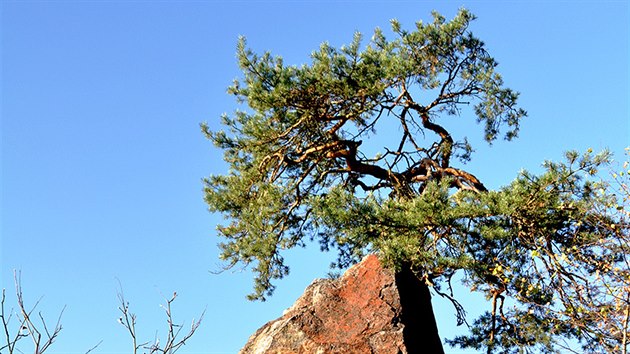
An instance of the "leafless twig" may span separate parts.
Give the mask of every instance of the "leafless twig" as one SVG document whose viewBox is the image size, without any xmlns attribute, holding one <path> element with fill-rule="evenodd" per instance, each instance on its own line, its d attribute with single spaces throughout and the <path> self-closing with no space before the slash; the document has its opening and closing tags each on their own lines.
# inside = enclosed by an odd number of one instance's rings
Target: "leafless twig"
<svg viewBox="0 0 630 354">
<path fill-rule="evenodd" d="M 41 312 L 36 313 L 41 323 L 41 327 L 33 319 L 33 314 L 41 299 L 37 301 L 29 311 L 24 302 L 23 293 L 21 283 L 21 274 L 14 270 L 14 281 L 18 308 L 14 315 L 18 325 L 14 333 L 12 333 L 10 324 L 14 313 L 12 309 L 7 316 L 5 305 L 6 293 L 4 288 L 2 292 L 2 298 L 0 304 L 0 314 L 5 340 L 0 348 L 0 350 L 7 349 L 8 353 L 23 352 L 17 348 L 17 344 L 22 338 L 31 337 L 33 344 L 33 354 L 43 354 L 53 343 L 62 329 L 61 320 L 65 307 L 61 311 L 54 327 L 50 331 Z"/>
<path fill-rule="evenodd" d="M 173 354 L 179 350 L 194 334 L 200 325 L 205 313 L 204 310 L 198 320 L 193 319 L 189 331 L 179 339 L 179 335 L 183 328 L 183 325 L 174 323 L 172 312 L 172 304 L 178 295 L 175 291 L 170 299 L 166 299 L 166 303 L 160 306 L 164 308 L 167 319 L 167 335 L 165 343 L 161 343 L 157 335 L 152 344 L 148 341 L 138 345 L 135 325 L 136 323 L 136 315 L 129 310 L 129 304 L 124 297 L 121 286 L 117 296 L 120 302 L 119 309 L 122 315 L 118 321 L 126 328 L 132 339 L 133 345 L 133 353 L 137 354 L 139 348 L 143 348 L 149 351 L 149 354 L 159 353 L 166 354 Z"/>
<path fill-rule="evenodd" d="M 102 339 L 101 341 L 100 341 L 94 346 L 85 352 L 84 354 L 88 354 L 99 346 L 103 341 Z"/>
</svg>

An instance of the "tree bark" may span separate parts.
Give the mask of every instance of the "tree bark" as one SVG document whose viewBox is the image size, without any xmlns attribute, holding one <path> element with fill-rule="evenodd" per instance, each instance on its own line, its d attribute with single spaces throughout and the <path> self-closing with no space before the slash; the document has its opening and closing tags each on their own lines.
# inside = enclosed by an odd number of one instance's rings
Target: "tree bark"
<svg viewBox="0 0 630 354">
<path fill-rule="evenodd" d="M 396 284 L 399 290 L 402 312 L 402 321 L 404 325 L 403 336 L 409 354 L 419 353 L 434 354 L 445 354 L 439 334 L 432 306 L 430 290 L 427 284 L 419 279 L 409 266 L 404 266 L 402 270 L 395 275 Z"/>
</svg>

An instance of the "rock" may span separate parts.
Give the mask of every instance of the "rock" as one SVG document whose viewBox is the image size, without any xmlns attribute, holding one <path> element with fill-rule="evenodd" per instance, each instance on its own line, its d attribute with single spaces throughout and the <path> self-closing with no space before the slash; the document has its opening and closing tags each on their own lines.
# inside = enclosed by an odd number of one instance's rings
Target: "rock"
<svg viewBox="0 0 630 354">
<path fill-rule="evenodd" d="M 302 296 L 281 317 L 266 324 L 250 337 L 247 343 L 239 353 L 245 354 L 280 353 L 364 353 L 384 354 L 413 353 L 441 353 L 441 347 L 430 304 L 430 295 L 426 286 L 410 273 L 405 278 L 404 273 L 395 274 L 391 271 L 383 268 L 375 255 L 370 255 L 349 269 L 338 279 L 320 279 L 309 285 Z M 422 306 L 412 304 L 427 296 L 430 313 L 422 312 Z M 418 320 L 418 316 L 430 316 L 429 321 Z M 428 341 L 417 333 L 430 333 Z M 426 350 L 437 343 L 439 350 Z M 422 289 L 426 289 L 426 294 L 422 293 Z M 429 323 L 428 331 L 425 321 Z"/>
</svg>

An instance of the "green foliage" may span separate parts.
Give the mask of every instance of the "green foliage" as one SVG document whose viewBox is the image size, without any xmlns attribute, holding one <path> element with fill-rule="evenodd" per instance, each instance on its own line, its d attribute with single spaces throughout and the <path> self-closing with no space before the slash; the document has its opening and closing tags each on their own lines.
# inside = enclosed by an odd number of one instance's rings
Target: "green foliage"
<svg viewBox="0 0 630 354">
<path fill-rule="evenodd" d="M 475 260 L 472 267 L 463 270 L 466 275 L 465 284 L 476 290 L 484 292 L 493 302 L 493 314 L 488 313 L 475 322 L 472 335 L 455 338 L 448 343 L 465 347 L 489 347 L 503 353 L 537 352 L 560 353 L 567 340 L 574 339 L 580 341 L 588 352 L 618 352 L 622 343 L 621 337 L 611 338 L 625 327 L 604 330 L 600 311 L 619 301 L 619 296 L 627 300 L 619 273 L 623 269 L 628 270 L 627 251 L 619 247 L 627 243 L 628 231 L 627 223 L 620 223 L 620 218 L 610 213 L 610 196 L 606 192 L 606 183 L 589 180 L 597 171 L 597 167 L 609 162 L 609 153 L 594 155 L 587 153 L 582 156 L 569 152 L 566 163 L 546 163 L 546 172 L 539 177 L 524 172 L 509 186 L 495 193 L 486 193 L 462 204 L 473 202 L 488 210 L 488 214 L 465 220 L 469 240 L 465 247 Z"/>
<path fill-rule="evenodd" d="M 391 23 L 395 39 L 389 40 L 379 28 L 366 46 L 357 33 L 350 45 L 334 48 L 325 43 L 311 54 L 311 65 L 286 66 L 281 58 L 265 53 L 260 56 L 247 49 L 244 38 L 238 42 L 238 61 L 244 75 L 227 90 L 249 108 L 221 118 L 226 131 L 212 131 L 205 124 L 202 131 L 223 151 L 230 166 L 229 173 L 205 179 L 205 196 L 211 211 L 225 215 L 227 224 L 218 227 L 222 259 L 228 268 L 240 264 L 252 267 L 255 275 L 253 298 L 263 300 L 274 291 L 273 281 L 289 273 L 282 251 L 301 246 L 309 239 L 318 242 L 322 250 L 338 250 L 337 267 L 343 268 L 357 261 L 367 252 L 376 252 L 390 268 L 410 267 L 439 293 L 453 300 L 460 324 L 465 321 L 464 311 L 453 295 L 451 281 L 456 273 L 463 275 L 465 286 L 487 295 L 492 310 L 473 322 L 469 336 L 452 339 L 450 344 L 505 353 L 532 352 L 556 352 L 565 340 L 578 339 L 588 351 L 625 345 L 620 338 L 611 339 L 610 330 L 597 330 L 598 320 L 592 317 L 595 305 L 614 310 L 612 289 L 622 282 L 614 271 L 623 268 L 627 252 L 615 245 L 629 233 L 617 215 L 610 215 L 611 199 L 604 183 L 593 180 L 599 167 L 608 163 L 610 154 L 568 153 L 564 163 L 547 162 L 540 177 L 523 171 L 508 187 L 489 192 L 475 176 L 450 164 L 452 155 L 465 162 L 471 157 L 472 148 L 464 136 L 456 141 L 440 123 L 454 115 L 475 116 L 489 144 L 502 134 L 508 140 L 516 136 L 525 111 L 517 107 L 518 94 L 504 86 L 495 61 L 467 28 L 475 16 L 462 9 L 451 22 L 435 12 L 431 24 L 417 23 L 413 31 L 404 30 L 396 20 Z M 401 133 L 376 140 L 380 128 Z"/>
<path fill-rule="evenodd" d="M 242 37 L 238 45 L 238 61 L 244 75 L 227 90 L 250 109 L 221 117 L 226 131 L 211 131 L 207 125 L 202 125 L 203 132 L 225 153 L 224 158 L 230 165 L 229 174 L 209 177 L 205 181 L 206 199 L 211 211 L 225 214 L 229 223 L 218 230 L 227 241 L 221 244 L 222 256 L 229 267 L 237 263 L 253 264 L 256 275 L 254 298 L 262 299 L 273 291 L 272 281 L 289 273 L 279 252 L 303 244 L 304 234 L 319 239 L 324 249 L 334 246 L 340 249 L 340 266 L 355 261 L 372 242 L 366 238 L 341 240 L 330 238 L 314 208 L 328 195 L 337 195 L 344 201 L 351 203 L 357 186 L 381 196 L 412 197 L 421 193 L 429 181 L 449 177 L 452 183 L 475 189 L 485 189 L 474 176 L 450 167 L 450 157 L 453 153 L 468 159 L 472 148 L 465 139 L 456 143 L 447 131 L 435 122 L 443 113 L 456 114 L 471 102 L 476 102 L 477 120 L 484 123 L 485 136 L 489 142 L 497 138 L 501 124 L 509 127 L 506 138 L 512 138 L 518 132 L 518 121 L 526 112 L 515 107 L 517 95 L 504 87 L 495 69 L 496 64 L 484 49 L 484 44 L 466 30 L 473 16 L 463 9 L 451 22 L 436 14 L 432 24 L 418 23 L 415 31 L 407 32 L 394 20 L 391 25 L 398 38 L 389 41 L 378 28 L 368 46 L 362 48 L 360 34 L 355 34 L 352 44 L 336 49 L 325 43 L 313 53 L 311 65 L 285 66 L 282 59 L 267 53 L 257 55 L 247 48 Z M 383 125 L 399 125 L 403 131 L 401 137 L 374 157 L 368 157 L 358 147 L 374 134 L 381 119 Z M 410 89 L 423 89 L 436 97 L 425 104 L 414 101 Z M 428 132 L 437 135 L 436 141 L 428 140 L 424 149 L 418 139 Z M 358 211 L 352 218 L 366 213 Z"/>
</svg>

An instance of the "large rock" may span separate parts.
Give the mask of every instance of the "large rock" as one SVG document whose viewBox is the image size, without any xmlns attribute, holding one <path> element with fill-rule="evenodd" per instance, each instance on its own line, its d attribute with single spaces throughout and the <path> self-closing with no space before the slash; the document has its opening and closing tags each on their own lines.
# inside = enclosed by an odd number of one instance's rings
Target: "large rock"
<svg viewBox="0 0 630 354">
<path fill-rule="evenodd" d="M 400 273 L 395 276 L 391 271 L 383 268 L 375 255 L 369 255 L 361 262 L 347 270 L 341 278 L 317 280 L 307 287 L 304 294 L 279 318 L 266 324 L 250 337 L 240 354 L 284 353 L 373 353 L 377 354 L 420 353 L 437 353 L 442 351 L 430 306 L 430 295 L 427 288 L 411 274 Z M 430 314 L 415 303 L 424 299 L 428 301 Z M 430 335 L 428 340 L 418 333 L 436 332 Z M 439 349 L 426 350 L 432 346 L 438 345 Z M 429 331 L 425 323 L 429 323 Z"/>
</svg>

